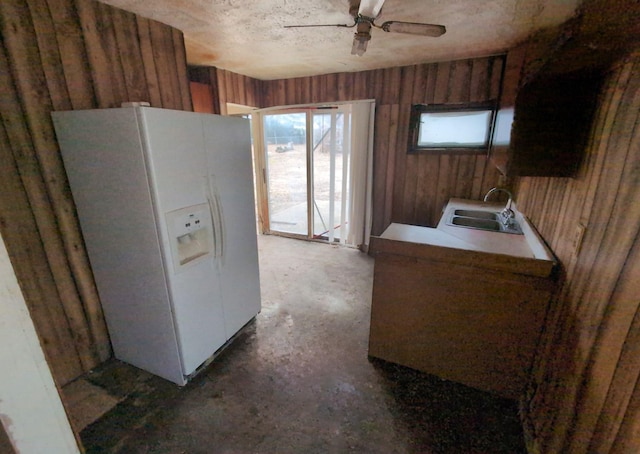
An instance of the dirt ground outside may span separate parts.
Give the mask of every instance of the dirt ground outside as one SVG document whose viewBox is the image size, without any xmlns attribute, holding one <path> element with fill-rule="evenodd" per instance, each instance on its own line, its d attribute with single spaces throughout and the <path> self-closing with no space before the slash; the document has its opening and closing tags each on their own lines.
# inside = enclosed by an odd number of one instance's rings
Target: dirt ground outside
<svg viewBox="0 0 640 454">
<path fill-rule="evenodd" d="M 267 153 L 269 188 L 269 206 L 271 219 L 276 219 L 285 223 L 294 222 L 302 222 L 306 225 L 306 220 L 290 219 L 281 218 L 294 212 L 293 207 L 301 204 L 306 205 L 307 199 L 306 144 L 269 144 Z M 327 148 L 320 146 L 313 152 L 313 173 L 314 177 L 313 192 L 317 207 L 314 211 L 314 216 L 318 216 L 318 208 L 326 225 L 329 219 L 330 175 L 330 154 Z M 342 195 L 343 153 L 337 152 L 335 162 L 335 221 L 336 225 L 340 223 L 340 202 Z M 285 151 L 277 152 L 278 147 L 285 148 L 292 148 Z M 299 217 L 300 210 L 294 210 Z M 277 230 L 277 226 L 273 225 L 272 229 Z"/>
</svg>

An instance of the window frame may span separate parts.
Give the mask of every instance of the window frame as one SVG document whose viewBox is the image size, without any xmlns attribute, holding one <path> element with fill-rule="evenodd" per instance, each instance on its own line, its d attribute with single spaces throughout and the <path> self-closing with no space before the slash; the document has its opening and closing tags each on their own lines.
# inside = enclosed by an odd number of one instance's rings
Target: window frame
<svg viewBox="0 0 640 454">
<path fill-rule="evenodd" d="M 416 104 L 411 106 L 411 112 L 409 129 L 408 154 L 428 153 L 433 154 L 488 154 L 492 143 L 497 113 L 497 102 L 493 100 L 485 102 L 457 104 Z M 481 145 L 461 146 L 419 146 L 418 142 L 420 130 L 421 116 L 424 113 L 451 112 L 452 113 L 461 112 L 473 112 L 490 111 L 490 116 L 488 129 L 485 143 Z"/>
</svg>

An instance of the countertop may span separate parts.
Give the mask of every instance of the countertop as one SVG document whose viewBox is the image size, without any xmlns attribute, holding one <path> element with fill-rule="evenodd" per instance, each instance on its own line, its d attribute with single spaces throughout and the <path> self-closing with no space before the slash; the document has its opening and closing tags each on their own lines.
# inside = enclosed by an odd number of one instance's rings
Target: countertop
<svg viewBox="0 0 640 454">
<path fill-rule="evenodd" d="M 500 211 L 505 205 L 462 199 L 451 199 L 443 211 L 443 215 L 436 228 L 393 223 L 378 237 L 372 237 L 371 250 L 374 255 L 378 253 L 393 253 L 420 258 L 426 258 L 497 269 L 538 276 L 549 276 L 556 264 L 555 258 L 538 233 L 523 214 L 514 209 L 517 220 L 523 231 L 522 235 L 488 231 L 447 225 L 446 221 L 453 209 L 467 209 L 489 211 Z"/>
</svg>

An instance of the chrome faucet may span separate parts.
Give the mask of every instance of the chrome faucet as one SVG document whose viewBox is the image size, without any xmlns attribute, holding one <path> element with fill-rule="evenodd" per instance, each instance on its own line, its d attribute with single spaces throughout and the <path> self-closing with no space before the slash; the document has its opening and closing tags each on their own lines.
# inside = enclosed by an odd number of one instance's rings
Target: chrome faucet
<svg viewBox="0 0 640 454">
<path fill-rule="evenodd" d="M 483 201 L 487 202 L 490 195 L 496 192 L 505 192 L 508 196 L 508 200 L 505 206 L 501 212 L 502 221 L 503 225 L 507 226 L 511 224 L 515 218 L 515 214 L 511 208 L 512 204 L 512 195 L 510 191 L 506 189 L 494 187 L 488 191 L 484 197 Z"/>
</svg>

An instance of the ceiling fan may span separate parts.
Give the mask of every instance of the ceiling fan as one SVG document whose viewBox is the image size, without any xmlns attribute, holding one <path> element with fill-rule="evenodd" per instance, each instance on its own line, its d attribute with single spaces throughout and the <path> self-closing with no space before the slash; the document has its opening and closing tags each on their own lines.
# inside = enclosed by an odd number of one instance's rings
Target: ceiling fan
<svg viewBox="0 0 640 454">
<path fill-rule="evenodd" d="M 411 34 L 434 37 L 438 37 L 442 35 L 447 31 L 444 25 L 398 21 L 387 21 L 379 25 L 374 22 L 380 13 L 385 0 L 349 0 L 350 6 L 349 13 L 354 17 L 354 24 L 327 24 L 305 25 L 294 25 L 284 26 L 284 28 L 327 27 L 338 27 L 351 28 L 356 27 L 351 54 L 361 56 L 366 52 L 368 42 L 371 38 L 371 30 L 373 26 L 386 32 Z"/>
</svg>

